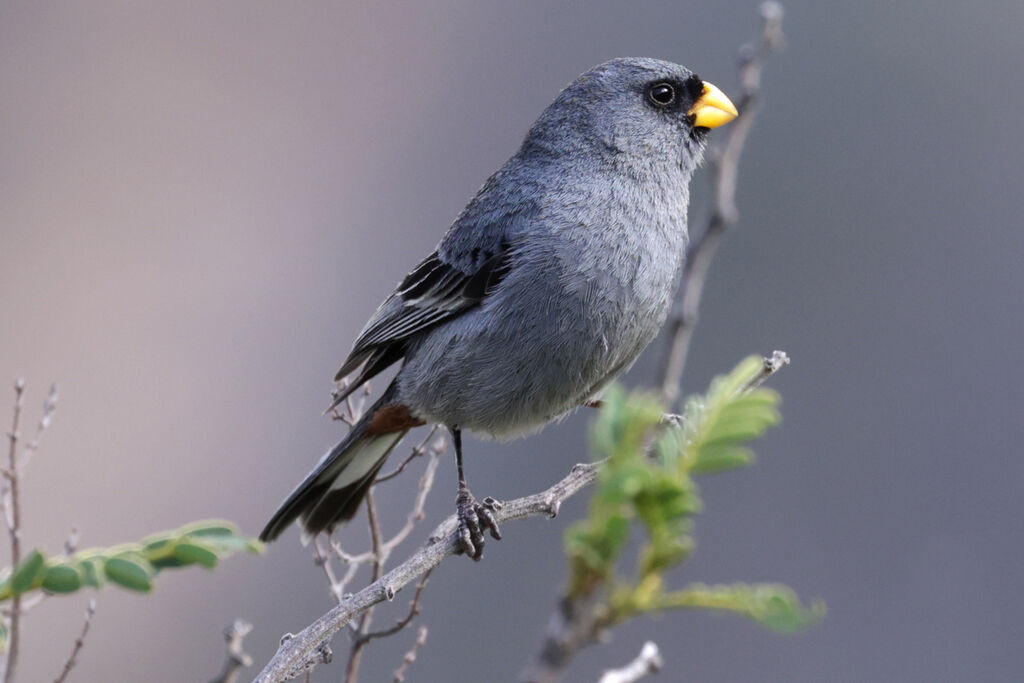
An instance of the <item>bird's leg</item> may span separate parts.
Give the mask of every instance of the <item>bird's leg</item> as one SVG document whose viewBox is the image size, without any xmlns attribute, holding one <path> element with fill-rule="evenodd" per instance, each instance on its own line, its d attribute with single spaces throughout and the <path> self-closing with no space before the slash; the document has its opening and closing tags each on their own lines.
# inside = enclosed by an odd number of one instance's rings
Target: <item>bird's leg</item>
<svg viewBox="0 0 1024 683">
<path fill-rule="evenodd" d="M 458 476 L 458 491 L 456 501 L 456 506 L 459 525 L 456 554 L 464 554 L 476 561 L 481 559 L 484 543 L 484 531 L 489 530 L 491 536 L 496 540 L 502 539 L 493 511 L 501 508 L 501 503 L 489 497 L 479 504 L 470 491 L 465 479 L 463 465 L 461 431 L 458 427 L 450 427 L 456 453 Z"/>
</svg>

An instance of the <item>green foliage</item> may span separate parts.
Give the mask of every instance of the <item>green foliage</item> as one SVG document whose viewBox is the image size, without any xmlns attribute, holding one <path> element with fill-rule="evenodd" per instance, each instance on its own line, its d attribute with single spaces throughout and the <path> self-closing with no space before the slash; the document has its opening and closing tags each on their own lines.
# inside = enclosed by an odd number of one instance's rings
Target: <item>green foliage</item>
<svg viewBox="0 0 1024 683">
<path fill-rule="evenodd" d="M 592 431 L 592 446 L 597 455 L 605 460 L 587 518 L 573 525 L 567 533 L 566 545 L 570 563 L 570 597 L 598 601 L 594 611 L 607 626 L 645 613 L 684 608 L 704 608 L 740 613 L 775 631 L 793 631 L 817 620 L 825 610 L 820 602 L 805 610 L 793 592 L 784 586 L 764 584 L 708 587 L 698 584 L 674 592 L 665 588 L 665 573 L 685 561 L 694 550 L 693 518 L 703 507 L 693 476 L 724 471 L 751 464 L 755 458 L 748 444 L 780 421 L 778 393 L 766 388 L 751 388 L 763 370 L 763 360 L 753 355 L 740 363 L 730 374 L 716 378 L 705 395 L 687 399 L 682 417 L 666 420 L 657 399 L 640 393 L 628 397 L 616 386 L 604 397 L 604 407 Z M 626 549 L 638 546 L 633 533 L 642 529 L 634 572 L 629 578 L 619 575 Z"/>
<path fill-rule="evenodd" d="M 213 520 L 193 523 L 175 530 L 152 535 L 136 543 L 84 550 L 71 556 L 47 557 L 37 549 L 32 550 L 13 571 L 9 568 L 0 571 L 0 602 L 34 590 L 43 590 L 50 593 L 72 593 L 86 587 L 99 589 L 109 582 L 130 590 L 148 592 L 153 589 L 155 576 L 164 569 L 198 565 L 211 569 L 223 558 L 240 551 L 260 552 L 263 546 L 259 541 L 243 536 L 236 526 L 227 522 Z M 0 644 L 5 640 L 0 633 Z"/>
<path fill-rule="evenodd" d="M 738 584 L 709 586 L 702 584 L 693 584 L 687 588 L 665 595 L 659 609 L 685 608 L 699 608 L 739 613 L 772 630 L 781 633 L 790 633 L 806 627 L 824 616 L 825 606 L 822 601 L 814 601 L 809 609 L 804 608 L 795 592 L 787 586 L 776 584 Z"/>
</svg>

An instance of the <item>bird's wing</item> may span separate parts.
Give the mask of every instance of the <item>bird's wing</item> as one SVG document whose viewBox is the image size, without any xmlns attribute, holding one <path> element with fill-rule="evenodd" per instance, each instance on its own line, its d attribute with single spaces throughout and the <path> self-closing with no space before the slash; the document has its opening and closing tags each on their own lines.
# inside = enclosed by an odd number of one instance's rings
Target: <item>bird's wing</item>
<svg viewBox="0 0 1024 683">
<path fill-rule="evenodd" d="M 503 241 L 495 249 L 477 253 L 478 264 L 466 268 L 453 265 L 436 251 L 424 260 L 399 284 L 397 289 L 376 311 L 364 328 L 335 378 L 338 382 L 361 366 L 362 370 L 354 380 L 335 394 L 333 407 L 366 381 L 403 357 L 408 344 L 412 338 L 479 305 L 509 271 L 511 248 Z"/>
</svg>

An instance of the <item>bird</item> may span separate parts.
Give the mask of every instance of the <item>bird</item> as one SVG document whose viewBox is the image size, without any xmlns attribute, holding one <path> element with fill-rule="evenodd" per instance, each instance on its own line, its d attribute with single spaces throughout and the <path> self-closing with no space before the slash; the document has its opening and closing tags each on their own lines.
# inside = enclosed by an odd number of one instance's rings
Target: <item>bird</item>
<svg viewBox="0 0 1024 683">
<path fill-rule="evenodd" d="M 616 58 L 591 68 L 566 86 L 534 122 L 517 152 L 481 186 L 430 254 L 408 273 L 368 320 L 336 375 L 332 408 L 373 377 L 400 362 L 392 381 L 338 444 L 329 450 L 280 506 L 259 536 L 271 542 L 297 519 L 307 540 L 353 519 L 387 457 L 410 429 L 425 424 L 443 424 L 452 435 L 458 475 L 456 552 L 480 560 L 486 533 L 502 538 L 494 513 L 500 503 L 489 497 L 478 503 L 464 475 L 462 430 L 502 440 L 529 435 L 578 408 L 598 401 L 603 389 L 634 363 L 666 321 L 685 260 L 690 179 L 703 157 L 709 130 L 729 122 L 739 114 L 722 90 L 679 64 L 648 58 Z"/>
</svg>

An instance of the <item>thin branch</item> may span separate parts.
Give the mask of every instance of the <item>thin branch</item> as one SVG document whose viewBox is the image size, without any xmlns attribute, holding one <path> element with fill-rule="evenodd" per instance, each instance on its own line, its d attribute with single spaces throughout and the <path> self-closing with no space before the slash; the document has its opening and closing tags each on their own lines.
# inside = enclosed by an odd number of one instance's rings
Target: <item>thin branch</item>
<svg viewBox="0 0 1024 683">
<path fill-rule="evenodd" d="M 313 539 L 313 546 L 316 564 L 322 567 L 328 580 L 330 590 L 337 603 L 340 603 L 342 598 L 344 585 L 337 579 L 330 561 L 330 556 L 328 552 L 321 547 L 319 535 Z M 353 575 L 358 568 L 358 565 L 350 565 L 350 570 Z"/>
<path fill-rule="evenodd" d="M 409 667 L 415 662 L 419 649 L 425 645 L 428 634 L 428 628 L 425 626 L 420 626 L 418 632 L 417 638 L 412 647 L 404 656 L 402 665 L 394 672 L 393 683 L 403 683 L 405 680 L 405 675 Z"/>
<path fill-rule="evenodd" d="M 622 668 L 606 671 L 600 679 L 599 683 L 635 683 L 649 674 L 658 672 L 663 668 L 664 663 L 657 645 L 651 641 L 646 641 L 643 646 L 640 653 L 634 660 Z"/>
<path fill-rule="evenodd" d="M 18 430 L 23 403 L 25 382 L 19 378 L 15 383 L 15 402 L 11 430 L 8 435 L 9 439 L 8 467 L 4 474 L 6 482 L 6 487 L 4 499 L 5 517 L 10 535 L 12 571 L 16 570 L 21 561 L 20 524 L 19 473 L 17 451 L 19 436 Z M 19 651 L 20 637 L 21 595 L 15 592 L 12 600 L 3 683 L 11 683 L 14 679 Z"/>
<path fill-rule="evenodd" d="M 373 484 L 376 485 L 389 480 L 397 476 L 402 473 L 409 463 L 426 453 L 428 443 L 441 426 L 435 423 L 425 438 L 413 448 L 411 454 L 394 470 L 384 475 L 379 476 Z M 442 453 L 446 450 L 446 442 L 443 436 L 433 445 L 432 450 Z"/>
<path fill-rule="evenodd" d="M 783 9 L 780 3 L 771 0 L 761 4 L 762 31 L 755 46 L 746 45 L 740 51 L 740 96 L 735 104 L 740 115 L 729 125 L 729 133 L 722 152 L 712 160 L 714 168 L 714 206 L 706 230 L 691 247 L 687 256 L 681 283 L 681 306 L 669 324 L 671 340 L 664 366 L 661 394 L 666 406 L 673 406 L 679 397 L 682 377 L 693 332 L 699 317 L 699 307 L 709 267 L 721 238 L 728 228 L 738 222 L 739 214 L 735 201 L 739 164 L 746 140 L 756 118 L 760 99 L 762 70 L 767 57 L 783 45 L 782 25 Z"/>
<path fill-rule="evenodd" d="M 584 647 L 597 641 L 596 618 L 586 596 L 565 594 L 559 599 L 557 607 L 549 619 L 542 644 L 533 661 L 521 675 L 520 680 L 526 683 L 554 683 L 560 680 L 562 672 L 567 668 L 578 651 Z"/>
<path fill-rule="evenodd" d="M 364 553 L 363 555 L 355 557 L 348 563 L 348 568 L 344 576 L 339 580 L 334 589 L 339 596 L 339 604 L 345 593 L 345 589 L 349 583 L 353 580 L 355 576 L 362 564 L 369 560 L 369 553 Z M 332 546 L 336 551 L 340 551 L 340 546 L 335 545 L 332 541 Z"/>
<path fill-rule="evenodd" d="M 224 630 L 224 636 L 227 644 L 226 655 L 221 671 L 216 678 L 212 679 L 209 683 L 235 683 L 242 669 L 251 666 L 253 662 L 252 658 L 243 650 L 243 639 L 253 629 L 252 624 L 241 619 L 237 619 Z"/>
<path fill-rule="evenodd" d="M 757 388 L 791 361 L 785 351 L 775 350 L 770 357 L 763 357 L 763 367 L 759 374 L 753 378 L 742 388 L 741 393 L 747 393 Z"/>
<path fill-rule="evenodd" d="M 396 547 L 402 543 L 413 531 L 417 523 L 425 517 L 425 504 L 427 496 L 432 488 L 440 461 L 441 451 L 435 448 L 431 452 L 431 457 L 419 482 L 417 495 L 413 507 L 408 516 L 405 524 L 393 537 L 383 544 L 381 551 L 382 556 L 381 563 L 385 562 Z"/>
<path fill-rule="evenodd" d="M 25 446 L 19 464 L 19 469 L 23 469 L 24 467 L 38 449 L 42 437 L 44 433 L 50 425 L 55 412 L 59 394 L 57 385 L 54 382 L 51 386 L 43 405 L 43 410 L 32 439 Z"/>
<path fill-rule="evenodd" d="M 452 514 L 434 529 L 425 545 L 402 563 L 362 590 L 350 596 L 295 636 L 284 640 L 275 655 L 256 679 L 256 683 L 266 683 L 284 681 L 307 670 L 308 663 L 316 657 L 317 649 L 348 623 L 376 604 L 392 599 L 399 590 L 455 553 L 457 546 L 457 518 Z M 501 509 L 494 511 L 495 518 L 500 523 L 531 517 L 556 515 L 563 501 L 595 481 L 600 464 L 577 464 L 567 476 L 543 492 L 505 502 Z"/>
<path fill-rule="evenodd" d="M 372 623 L 373 609 L 368 609 L 362 613 L 350 651 L 346 668 L 345 683 L 356 683 L 361 662 L 363 649 L 369 640 L 366 636 Z M 372 486 L 366 495 L 366 502 L 368 522 L 371 534 L 372 552 L 373 561 L 372 566 L 372 583 L 380 579 L 383 564 L 382 553 L 383 541 Z"/>
<path fill-rule="evenodd" d="M 96 603 L 95 599 L 90 599 L 85 612 L 85 617 L 82 629 L 64 666 L 62 672 L 53 683 L 64 683 L 68 675 L 77 662 L 77 657 L 84 645 L 85 639 L 90 629 L 92 620 L 95 614 Z"/>
</svg>

